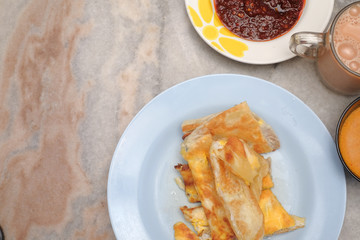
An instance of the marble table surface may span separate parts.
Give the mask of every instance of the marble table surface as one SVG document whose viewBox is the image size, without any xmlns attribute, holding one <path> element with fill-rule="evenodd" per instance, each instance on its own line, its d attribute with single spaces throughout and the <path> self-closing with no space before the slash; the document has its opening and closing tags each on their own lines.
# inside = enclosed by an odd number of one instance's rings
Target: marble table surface
<svg viewBox="0 0 360 240">
<path fill-rule="evenodd" d="M 115 239 L 109 217 L 107 203 L 107 182 L 109 166 L 117 143 L 127 125 L 139 110 L 159 93 L 174 85 L 198 76 L 219 73 L 230 73 L 251 75 L 279 85 L 294 94 L 309 106 L 320 118 L 333 137 L 338 119 L 343 110 L 356 96 L 343 96 L 329 90 L 322 84 L 314 62 L 296 57 L 281 63 L 265 65 L 250 65 L 237 62 L 220 55 L 203 42 L 193 28 L 187 16 L 183 1 L 139 0 L 85 0 L 0 0 L 0 205 L 0 223 L 7 239 Z M 360 184 L 346 173 L 347 193 L 346 215 L 339 239 L 356 239 L 360 234 Z M 347 0 L 335 0 L 334 13 L 352 1 Z"/>
</svg>

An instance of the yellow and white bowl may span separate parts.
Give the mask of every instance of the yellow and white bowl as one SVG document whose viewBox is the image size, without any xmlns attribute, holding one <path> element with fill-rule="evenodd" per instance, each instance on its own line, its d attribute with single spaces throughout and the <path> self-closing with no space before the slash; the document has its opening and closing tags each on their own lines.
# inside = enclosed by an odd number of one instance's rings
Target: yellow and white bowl
<svg viewBox="0 0 360 240">
<path fill-rule="evenodd" d="M 218 18 L 213 5 L 213 0 L 185 0 L 187 12 L 192 24 L 197 32 L 207 44 L 220 53 L 227 57 L 240 62 L 254 64 L 270 64 L 285 61 L 295 56 L 289 49 L 289 41 L 292 34 L 296 32 L 305 31 L 309 31 L 320 32 L 324 31 L 330 19 L 333 10 L 334 0 L 307 0 L 302 14 L 297 24 L 288 32 L 282 36 L 273 40 L 258 42 L 242 39 L 226 29 Z"/>
</svg>

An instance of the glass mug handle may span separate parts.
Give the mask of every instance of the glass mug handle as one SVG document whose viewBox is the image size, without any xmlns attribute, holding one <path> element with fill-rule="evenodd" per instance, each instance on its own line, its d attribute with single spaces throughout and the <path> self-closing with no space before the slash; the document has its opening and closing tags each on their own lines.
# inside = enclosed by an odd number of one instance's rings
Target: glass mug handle
<svg viewBox="0 0 360 240">
<path fill-rule="evenodd" d="M 292 52 L 297 55 L 301 57 L 313 59 L 315 59 L 320 56 L 325 52 L 326 37 L 326 33 L 304 32 L 300 32 L 292 35 L 290 41 L 289 47 Z"/>
</svg>

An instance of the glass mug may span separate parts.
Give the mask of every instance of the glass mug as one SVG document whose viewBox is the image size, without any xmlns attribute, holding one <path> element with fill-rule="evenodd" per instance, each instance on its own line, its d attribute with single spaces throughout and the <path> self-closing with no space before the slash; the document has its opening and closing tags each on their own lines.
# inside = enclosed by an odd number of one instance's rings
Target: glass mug
<svg viewBox="0 0 360 240">
<path fill-rule="evenodd" d="M 294 53 L 299 56 L 316 60 L 318 70 L 322 78 L 322 82 L 331 89 L 339 93 L 347 95 L 355 95 L 360 93 L 360 0 L 343 8 L 335 17 L 327 32 L 323 33 L 301 32 L 293 34 L 290 40 L 290 50 Z"/>
</svg>

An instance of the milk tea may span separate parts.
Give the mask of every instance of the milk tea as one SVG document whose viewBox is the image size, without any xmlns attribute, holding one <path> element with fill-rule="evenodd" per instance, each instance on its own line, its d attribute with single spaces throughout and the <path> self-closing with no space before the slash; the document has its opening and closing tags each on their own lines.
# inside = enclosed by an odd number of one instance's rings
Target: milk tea
<svg viewBox="0 0 360 240">
<path fill-rule="evenodd" d="M 325 84 L 337 91 L 344 94 L 360 94 L 360 1 L 351 5 L 338 15 L 335 21 L 327 34 L 327 48 L 324 54 L 318 58 L 318 68 Z"/>
</svg>

